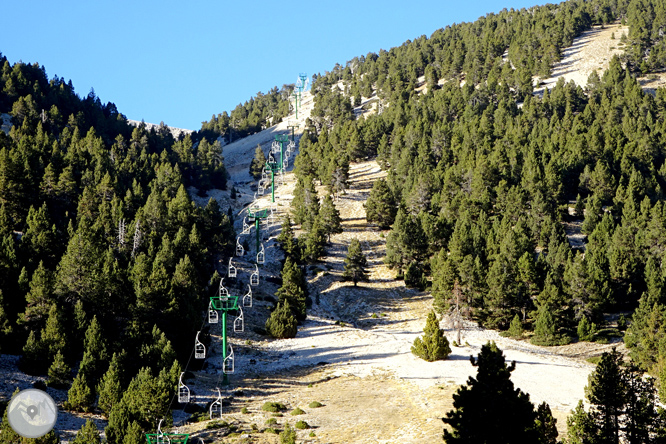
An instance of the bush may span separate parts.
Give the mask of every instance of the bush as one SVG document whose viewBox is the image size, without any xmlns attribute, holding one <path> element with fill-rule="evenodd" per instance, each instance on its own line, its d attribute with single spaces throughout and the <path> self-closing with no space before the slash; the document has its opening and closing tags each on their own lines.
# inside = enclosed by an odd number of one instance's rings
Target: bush
<svg viewBox="0 0 666 444">
<path fill-rule="evenodd" d="M 304 429 L 309 429 L 310 427 L 308 423 L 302 420 L 300 420 L 295 423 L 295 428 L 303 430 Z"/>
<path fill-rule="evenodd" d="M 286 409 L 286 407 L 284 404 L 277 402 L 266 402 L 262 405 L 262 409 L 263 411 L 272 412 L 279 412 Z"/>
<path fill-rule="evenodd" d="M 411 262 L 408 266 L 405 273 L 404 277 L 405 285 L 409 288 L 416 288 L 423 291 L 426 287 L 427 281 L 423 273 L 422 267 L 416 262 Z"/>
<path fill-rule="evenodd" d="M 296 442 L 296 434 L 295 430 L 292 429 L 288 423 L 287 423 L 284 430 L 280 434 L 280 443 L 283 444 L 295 444 Z"/>
<path fill-rule="evenodd" d="M 300 415 L 305 414 L 305 413 L 306 412 L 299 408 L 295 408 L 291 413 L 292 416 Z"/>
<path fill-rule="evenodd" d="M 276 419 L 271 417 L 266 420 L 266 425 L 273 425 L 277 424 L 277 420 Z"/>
<path fill-rule="evenodd" d="M 297 330 L 297 319 L 292 313 L 288 300 L 286 300 L 281 304 L 279 303 L 266 322 L 265 327 L 268 333 L 275 338 L 292 338 L 296 336 Z"/>
<path fill-rule="evenodd" d="M 277 435 L 278 433 L 279 432 L 275 429 L 269 427 L 269 428 L 264 429 L 263 433 L 268 433 Z"/>
<path fill-rule="evenodd" d="M 243 407 L 241 410 L 242 415 L 243 414 L 246 414 L 250 412 L 248 411 L 247 407 Z"/>
<path fill-rule="evenodd" d="M 507 334 L 509 337 L 516 338 L 521 338 L 523 334 L 523 328 L 522 323 L 518 314 L 516 314 L 510 324 Z"/>
<path fill-rule="evenodd" d="M 206 429 L 218 429 L 222 428 L 229 427 L 228 423 L 224 421 L 212 421 L 206 425 Z"/>
<path fill-rule="evenodd" d="M 577 331 L 578 337 L 580 341 L 593 341 L 597 333 L 597 328 L 596 324 L 588 321 L 587 317 L 583 316 L 579 322 L 577 327 Z"/>
<path fill-rule="evenodd" d="M 323 404 L 317 401 L 314 401 L 309 404 L 310 409 L 311 408 L 318 408 L 323 406 Z"/>
<path fill-rule="evenodd" d="M 435 312 L 431 311 L 428 316 L 424 331 L 423 340 L 419 337 L 415 339 L 414 344 L 411 349 L 412 353 L 421 358 L 429 362 L 446 359 L 451 352 L 451 349 L 442 329 L 440 329 Z"/>
</svg>

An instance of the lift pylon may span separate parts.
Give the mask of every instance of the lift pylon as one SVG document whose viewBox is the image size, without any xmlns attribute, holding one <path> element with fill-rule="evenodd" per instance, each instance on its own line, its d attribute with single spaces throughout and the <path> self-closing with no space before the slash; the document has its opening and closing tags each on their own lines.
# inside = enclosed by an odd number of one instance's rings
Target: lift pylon
<svg viewBox="0 0 666 444">
<path fill-rule="evenodd" d="M 238 302 L 239 296 L 230 296 L 227 292 L 224 296 L 220 291 L 220 296 L 210 298 L 210 303 L 213 309 L 222 312 L 222 339 L 223 359 L 223 363 L 226 363 L 228 358 L 227 351 L 228 346 L 227 337 L 227 314 L 232 311 L 236 311 L 240 309 Z M 222 384 L 228 385 L 229 383 L 227 372 L 224 372 Z"/>
<path fill-rule="evenodd" d="M 248 210 L 248 217 L 254 220 L 255 225 L 256 237 L 256 251 L 259 252 L 260 248 L 260 225 L 261 219 L 268 218 L 267 209 L 260 209 L 255 207 Z"/>
<path fill-rule="evenodd" d="M 157 430 L 155 434 L 145 434 L 148 444 L 186 444 L 189 438 L 189 434 L 180 434 L 166 433 L 161 430 L 161 425 L 164 419 L 160 419 Z"/>
</svg>

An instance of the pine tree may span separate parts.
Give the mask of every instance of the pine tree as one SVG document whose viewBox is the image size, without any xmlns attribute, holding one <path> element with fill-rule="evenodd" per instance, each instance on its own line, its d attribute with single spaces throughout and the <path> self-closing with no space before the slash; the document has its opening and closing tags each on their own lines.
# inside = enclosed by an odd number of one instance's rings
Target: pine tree
<svg viewBox="0 0 666 444">
<path fill-rule="evenodd" d="M 140 425 L 136 421 L 132 421 L 127 428 L 124 434 L 124 438 L 121 444 L 144 444 L 146 439 L 145 435 Z"/>
<path fill-rule="evenodd" d="M 423 340 L 419 337 L 415 339 L 414 344 L 411 349 L 412 353 L 421 358 L 429 362 L 446 359 L 451 352 L 448 340 L 444 335 L 443 329 L 440 329 L 437 317 L 434 311 L 429 312 L 424 330 Z"/>
<path fill-rule="evenodd" d="M 511 323 L 507 332 L 508 336 L 518 339 L 522 338 L 523 332 L 523 328 L 522 323 L 518 314 L 516 314 L 511 322 Z"/>
<path fill-rule="evenodd" d="M 394 196 L 385 179 L 379 179 L 374 183 L 367 200 L 365 204 L 366 216 L 368 223 L 376 223 L 382 229 L 387 229 L 393 224 L 398 210 Z"/>
<path fill-rule="evenodd" d="M 349 245 L 346 257 L 344 261 L 344 268 L 343 277 L 348 280 L 351 280 L 356 287 L 357 282 L 367 280 L 367 260 L 362 251 L 360 243 L 357 238 L 352 238 Z"/>
<path fill-rule="evenodd" d="M 556 426 L 557 420 L 552 416 L 552 412 L 549 406 L 546 402 L 542 402 L 536 409 L 536 415 L 535 426 L 539 439 L 538 444 L 557 444 L 558 431 Z"/>
<path fill-rule="evenodd" d="M 53 359 L 58 352 L 64 352 L 67 342 L 65 332 L 64 321 L 61 313 L 56 304 L 54 303 L 49 310 L 49 313 L 45 327 L 41 330 L 41 341 L 46 351 L 49 360 Z"/>
<path fill-rule="evenodd" d="M 297 320 L 292 313 L 290 306 L 289 301 L 285 300 L 282 304 L 278 303 L 276 309 L 271 314 L 267 320 L 265 326 L 268 333 L 275 338 L 292 338 L 296 336 L 297 330 Z"/>
<path fill-rule="evenodd" d="M 101 441 L 98 428 L 94 422 L 90 419 L 88 419 L 78 432 L 75 439 L 72 442 L 72 444 L 99 444 Z"/>
<path fill-rule="evenodd" d="M 46 369 L 46 365 L 48 361 L 44 361 L 44 356 L 47 352 L 46 348 L 39 337 L 34 331 L 30 331 L 27 339 L 22 351 L 23 352 L 20 361 L 20 366 L 21 370 L 30 375 L 36 375 L 43 374 Z"/>
<path fill-rule="evenodd" d="M 256 145 L 254 157 L 251 163 L 249 172 L 252 177 L 256 180 L 260 180 L 266 162 L 266 158 L 260 144 Z"/>
<path fill-rule="evenodd" d="M 598 437 L 599 431 L 597 426 L 591 413 L 586 412 L 582 400 L 580 400 L 576 407 L 567 419 L 568 439 L 568 444 L 593 444 L 600 442 Z"/>
<path fill-rule="evenodd" d="M 319 224 L 327 238 L 327 241 L 330 242 L 331 234 L 335 234 L 342 233 L 343 230 L 342 225 L 342 221 L 340 217 L 340 213 L 335 206 L 331 196 L 327 195 L 324 199 L 318 215 Z"/>
<path fill-rule="evenodd" d="M 84 371 L 79 370 L 79 371 L 73 382 L 71 387 L 68 392 L 68 399 L 63 404 L 64 409 L 80 412 L 87 412 L 91 411 L 95 400 L 95 392 L 89 375 Z"/>
<path fill-rule="evenodd" d="M 30 280 L 30 290 L 25 297 L 27 304 L 25 311 L 19 315 L 19 323 L 27 325 L 31 329 L 41 326 L 45 322 L 54 299 L 53 294 L 53 273 L 45 267 L 43 261 L 40 261 Z"/>
<path fill-rule="evenodd" d="M 84 342 L 84 352 L 79 372 L 85 372 L 90 378 L 91 384 L 96 385 L 98 380 L 102 375 L 108 359 L 108 355 L 105 341 L 99 324 L 95 315 L 86 331 Z"/>
<path fill-rule="evenodd" d="M 109 415 L 113 406 L 121 400 L 123 392 L 122 393 L 121 381 L 123 376 L 122 371 L 121 362 L 125 354 L 124 353 L 114 353 L 107 371 L 97 387 L 97 391 L 99 395 L 98 404 L 108 419 Z"/>
<path fill-rule="evenodd" d="M 71 369 L 65 362 L 62 352 L 58 351 L 47 373 L 48 374 L 47 385 L 56 388 L 65 388 L 69 381 Z"/>
<path fill-rule="evenodd" d="M 595 406 L 593 415 L 598 426 L 601 439 L 605 443 L 613 444 L 619 442 L 620 428 L 620 421 L 627 394 L 626 379 L 622 367 L 622 356 L 614 347 L 611 352 L 604 352 L 594 372 L 590 375 L 588 385 L 585 390 L 587 399 Z"/>
<path fill-rule="evenodd" d="M 448 443 L 537 443 L 541 439 L 537 430 L 536 420 L 537 416 L 527 394 L 515 388 L 510 378 L 511 373 L 515 368 L 515 362 L 507 367 L 503 354 L 493 342 L 483 345 L 477 359 L 471 358 L 472 364 L 478 367 L 477 376 L 468 378 L 467 385 L 460 387 L 453 397 L 454 410 L 448 412 L 443 421 L 450 426 L 452 430 L 444 429 L 444 440 Z"/>
</svg>

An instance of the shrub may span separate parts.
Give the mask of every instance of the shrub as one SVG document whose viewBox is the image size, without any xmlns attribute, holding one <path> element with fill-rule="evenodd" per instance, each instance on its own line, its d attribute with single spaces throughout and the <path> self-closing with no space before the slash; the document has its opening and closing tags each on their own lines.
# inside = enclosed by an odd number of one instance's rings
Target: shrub
<svg viewBox="0 0 666 444">
<path fill-rule="evenodd" d="M 262 405 L 262 409 L 263 411 L 272 412 L 279 412 L 286 409 L 286 407 L 284 404 L 277 402 L 266 402 Z"/>
<path fill-rule="evenodd" d="M 275 418 L 271 417 L 266 420 L 266 425 L 273 425 L 277 424 L 277 420 Z"/>
<path fill-rule="evenodd" d="M 429 362 L 446 359 L 451 352 L 451 349 L 442 329 L 440 329 L 435 312 L 431 311 L 428 316 L 424 330 L 423 340 L 420 337 L 415 339 L 414 344 L 411 349 L 412 353 L 421 358 Z"/>
<path fill-rule="evenodd" d="M 518 314 L 516 314 L 510 324 L 509 328 L 507 332 L 508 336 L 514 338 L 521 338 L 523 334 L 523 328 L 522 323 Z"/>
<path fill-rule="evenodd" d="M 278 432 L 278 431 L 274 429 L 269 427 L 269 428 L 264 429 L 264 433 L 276 434 L 277 436 Z"/>
<path fill-rule="evenodd" d="M 315 437 L 316 435 L 314 431 L 312 431 L 309 433 L 309 437 Z"/>
<path fill-rule="evenodd" d="M 427 281 L 423 273 L 422 267 L 416 262 L 411 262 L 408 266 L 405 273 L 404 277 L 405 285 L 409 288 L 416 288 L 420 290 L 424 290 L 426 286 Z"/>
<path fill-rule="evenodd" d="M 206 425 L 206 429 L 216 429 L 228 427 L 229 425 L 227 422 L 223 421 L 211 421 Z"/>
<path fill-rule="evenodd" d="M 283 444 L 295 444 L 296 442 L 296 434 L 295 430 L 292 429 L 288 423 L 287 423 L 284 430 L 280 434 L 280 443 Z"/>
<path fill-rule="evenodd" d="M 243 414 L 246 414 L 250 412 L 248 411 L 247 407 L 243 407 L 241 410 L 242 415 Z"/>
<path fill-rule="evenodd" d="M 311 408 L 318 408 L 323 406 L 323 404 L 317 401 L 314 401 L 309 404 L 310 409 Z"/>
<path fill-rule="evenodd" d="M 268 333 L 275 338 L 292 338 L 296 336 L 297 330 L 297 319 L 292 313 L 288 300 L 286 300 L 281 304 L 279 303 L 266 322 L 265 327 Z"/>
<path fill-rule="evenodd" d="M 310 427 L 308 423 L 302 420 L 300 420 L 295 423 L 295 428 L 303 430 L 304 429 L 309 429 Z"/>
<path fill-rule="evenodd" d="M 292 416 L 300 415 L 305 414 L 305 413 L 306 412 L 299 408 L 295 408 L 291 413 Z"/>
</svg>

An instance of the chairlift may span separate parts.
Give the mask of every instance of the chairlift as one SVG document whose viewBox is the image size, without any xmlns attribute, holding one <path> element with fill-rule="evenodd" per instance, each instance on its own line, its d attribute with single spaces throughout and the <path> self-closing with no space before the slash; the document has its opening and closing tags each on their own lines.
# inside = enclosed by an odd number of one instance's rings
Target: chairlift
<svg viewBox="0 0 666 444">
<path fill-rule="evenodd" d="M 258 187 L 258 194 L 261 196 L 265 195 L 264 194 L 264 188 L 262 183 L 260 180 Z"/>
<path fill-rule="evenodd" d="M 256 269 L 255 272 L 252 273 L 250 279 L 250 285 L 253 286 L 258 286 L 259 284 L 259 274 L 258 265 L 255 264 Z"/>
<path fill-rule="evenodd" d="M 223 284 L 223 279 L 220 280 L 219 289 L 219 297 L 222 298 L 228 298 L 229 294 L 228 290 Z"/>
<path fill-rule="evenodd" d="M 276 163 L 275 162 L 275 159 L 273 155 L 273 153 L 269 153 L 268 162 L 272 164 Z"/>
<path fill-rule="evenodd" d="M 223 365 L 223 372 L 227 374 L 234 373 L 234 354 L 232 345 L 229 342 L 229 348 L 230 352 L 224 360 Z"/>
<path fill-rule="evenodd" d="M 248 285 L 248 293 L 246 293 L 243 297 L 243 307 L 252 307 L 252 290 L 250 285 Z"/>
<path fill-rule="evenodd" d="M 246 235 L 250 233 L 251 226 L 247 223 L 247 217 L 244 217 L 243 222 L 243 228 L 241 233 L 242 235 Z"/>
<path fill-rule="evenodd" d="M 265 252 L 263 244 L 262 243 L 260 251 L 257 254 L 257 263 L 260 264 L 264 264 L 265 262 Z"/>
<path fill-rule="evenodd" d="M 216 419 L 221 419 L 222 415 L 222 399 L 220 390 L 217 387 L 218 396 L 216 400 L 211 403 L 209 410 L 209 416 L 211 420 Z"/>
<path fill-rule="evenodd" d="M 231 278 L 235 278 L 237 275 L 237 271 L 236 267 L 232 265 L 232 259 L 230 256 L 229 260 L 228 271 L 228 277 Z"/>
<path fill-rule="evenodd" d="M 190 399 L 190 389 L 184 384 L 182 380 L 184 373 L 185 372 L 181 373 L 179 378 L 178 393 L 178 402 L 182 404 L 185 403 L 189 403 Z"/>
<path fill-rule="evenodd" d="M 244 247 L 240 244 L 239 239 L 239 237 L 237 237 L 236 250 L 236 256 L 240 256 L 239 257 L 244 255 Z"/>
<path fill-rule="evenodd" d="M 205 359 L 206 355 L 206 349 L 204 344 L 199 341 L 199 337 L 200 331 L 198 331 L 196 336 L 195 343 L 195 359 Z"/>
<path fill-rule="evenodd" d="M 239 312 L 239 316 L 234 319 L 234 332 L 244 332 L 244 320 L 243 311 L 241 307 L 238 308 Z"/>
<path fill-rule="evenodd" d="M 208 313 L 208 322 L 212 324 L 217 324 L 219 320 L 218 311 L 213 308 L 212 303 L 213 302 L 209 302 Z"/>
</svg>

